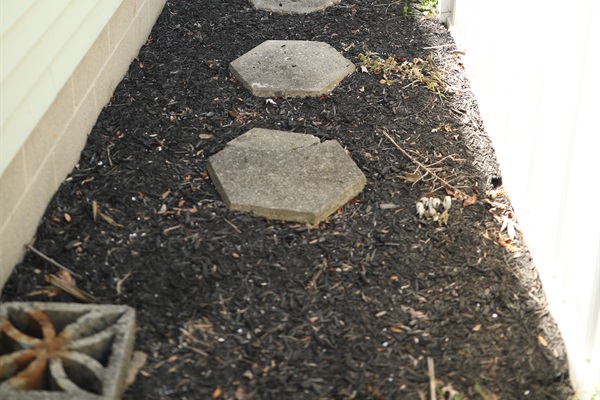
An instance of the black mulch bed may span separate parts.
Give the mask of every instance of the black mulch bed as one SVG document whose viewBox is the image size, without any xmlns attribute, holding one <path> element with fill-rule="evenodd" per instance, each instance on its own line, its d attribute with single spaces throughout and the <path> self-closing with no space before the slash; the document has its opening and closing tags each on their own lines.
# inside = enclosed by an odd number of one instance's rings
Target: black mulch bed
<svg viewBox="0 0 600 400">
<path fill-rule="evenodd" d="M 75 285 L 96 297 L 99 303 L 126 304 L 136 308 L 138 326 L 136 348 L 148 354 L 148 361 L 124 396 L 128 399 L 424 399 L 430 396 L 428 361 L 435 372 L 437 398 L 482 399 L 565 399 L 572 393 L 563 345 L 545 305 L 542 289 L 526 249 L 501 231 L 501 217 L 511 212 L 489 202 L 507 205 L 505 195 L 492 199 L 485 193 L 502 181 L 461 64 L 461 56 L 446 29 L 434 19 L 402 15 L 403 2 L 386 0 L 350 0 L 311 15 L 277 15 L 252 9 L 246 0 L 168 2 L 147 42 L 101 114 L 76 167 L 49 204 L 33 246 L 81 275 Z M 274 221 L 226 209 L 206 172 L 206 159 L 252 127 L 297 131 L 341 142 L 369 180 L 363 192 L 318 226 Z M 227 70 L 230 62 L 269 38 L 326 41 L 358 65 L 358 69 L 327 97 L 301 99 L 273 98 L 274 103 L 251 96 Z M 432 166 L 440 176 L 469 195 L 480 193 L 476 202 L 468 207 L 454 199 L 447 226 L 416 216 L 415 201 L 431 192 L 442 199 L 446 191 L 431 176 L 414 183 L 416 165 L 386 138 L 385 132 L 418 161 Z M 5 286 L 1 300 L 75 301 L 65 293 L 53 295 L 43 278 L 55 268 L 30 252 Z M 401 74 L 360 72 L 359 53 L 375 52 L 400 64 L 420 58 L 442 70 L 446 85 L 444 98 Z"/>
</svg>

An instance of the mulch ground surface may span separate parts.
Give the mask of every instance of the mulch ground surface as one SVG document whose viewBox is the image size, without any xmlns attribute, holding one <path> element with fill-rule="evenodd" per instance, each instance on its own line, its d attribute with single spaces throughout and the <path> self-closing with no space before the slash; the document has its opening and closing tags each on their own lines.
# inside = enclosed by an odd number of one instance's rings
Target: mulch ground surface
<svg viewBox="0 0 600 400">
<path fill-rule="evenodd" d="M 136 348 L 149 356 L 124 399 L 426 399 L 434 390 L 438 399 L 565 399 L 572 393 L 562 341 L 545 305 L 542 289 L 518 230 L 513 236 L 511 207 L 501 191 L 501 177 L 461 64 L 461 55 L 446 29 L 435 18 L 402 15 L 403 2 L 350 0 L 310 15 L 280 15 L 252 9 L 246 0 L 168 1 L 149 38 L 94 126 L 80 160 L 48 206 L 32 245 L 82 276 L 74 283 L 103 304 L 127 304 L 137 311 Z M 300 132 L 340 142 L 368 178 L 364 191 L 318 226 L 276 221 L 227 210 L 206 171 L 207 158 L 253 127 Z M 232 76 L 228 68 L 231 61 L 268 39 L 326 41 L 358 66 L 328 97 L 256 99 Z M 57 270 L 30 251 L 3 289 L 2 300 L 75 301 L 70 295 L 50 289 L 43 277 Z M 416 214 L 415 203 L 423 196 L 442 198 L 462 191 L 469 200 L 454 198 L 446 225 Z M 418 167 L 415 160 L 427 166 L 440 180 Z M 440 71 L 444 83 L 435 79 Z"/>
</svg>

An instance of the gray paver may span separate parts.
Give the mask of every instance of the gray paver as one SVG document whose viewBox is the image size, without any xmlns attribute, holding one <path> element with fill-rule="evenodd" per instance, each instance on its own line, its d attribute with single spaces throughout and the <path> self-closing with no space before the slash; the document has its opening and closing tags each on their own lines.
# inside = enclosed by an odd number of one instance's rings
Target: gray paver
<svg viewBox="0 0 600 400">
<path fill-rule="evenodd" d="M 256 96 L 263 97 L 279 96 L 298 97 L 318 96 L 330 93 L 341 80 L 355 70 L 354 64 L 345 58 L 331 46 L 323 42 L 303 41 L 268 40 L 231 62 L 230 69 L 234 76 L 248 89 Z"/>
<path fill-rule="evenodd" d="M 254 128 L 226 145 L 222 151 L 209 158 L 208 169 L 210 176 L 223 198 L 226 205 L 233 210 L 248 211 L 267 218 L 315 224 L 319 223 L 362 190 L 366 182 L 364 175 L 337 141 L 320 142 L 319 138 L 306 134 Z"/>
<path fill-rule="evenodd" d="M 320 10 L 321 10 L 332 5 L 340 3 L 341 0 L 249 0 L 256 9 L 284 13 L 305 14 Z"/>
<path fill-rule="evenodd" d="M 8 302 L 0 305 L 0 342 L 5 346 L 0 353 L 0 399 L 5 400 L 27 399 L 32 400 L 113 400 L 120 399 L 125 388 L 125 379 L 130 363 L 135 334 L 135 311 L 131 307 L 116 305 L 87 305 L 70 303 Z M 31 363 L 22 363 L 22 359 L 32 359 Z M 26 377 L 20 371 L 27 371 Z"/>
</svg>

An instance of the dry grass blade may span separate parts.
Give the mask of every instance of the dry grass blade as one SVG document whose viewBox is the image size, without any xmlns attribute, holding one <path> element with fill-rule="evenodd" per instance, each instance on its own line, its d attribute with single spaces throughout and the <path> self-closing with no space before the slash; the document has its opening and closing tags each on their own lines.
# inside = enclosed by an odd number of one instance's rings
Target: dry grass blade
<svg viewBox="0 0 600 400">
<path fill-rule="evenodd" d="M 118 227 L 120 228 L 124 226 L 118 223 L 113 219 L 109 216 L 99 211 L 98 210 L 98 215 L 106 222 L 110 225 L 114 227 Z"/>
<path fill-rule="evenodd" d="M 92 204 L 93 220 L 95 224 L 97 222 L 98 206 L 97 201 L 93 199 Z"/>
<path fill-rule="evenodd" d="M 118 295 L 121 295 L 122 291 L 122 289 L 121 289 L 123 284 L 132 274 L 132 272 L 128 272 L 117 282 L 116 286 L 116 290 Z"/>
<path fill-rule="evenodd" d="M 434 360 L 432 357 L 428 357 L 427 360 L 428 372 L 429 378 L 430 400 L 436 400 L 436 390 L 435 373 Z"/>
</svg>

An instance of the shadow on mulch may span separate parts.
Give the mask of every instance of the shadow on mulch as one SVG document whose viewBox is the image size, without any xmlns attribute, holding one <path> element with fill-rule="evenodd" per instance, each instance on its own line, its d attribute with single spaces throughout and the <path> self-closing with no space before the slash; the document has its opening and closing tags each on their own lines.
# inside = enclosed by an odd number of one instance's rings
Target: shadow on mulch
<svg viewBox="0 0 600 400">
<path fill-rule="evenodd" d="M 564 399 L 572 395 L 562 340 L 545 306 L 542 288 L 525 247 L 501 231 L 503 217 L 511 217 L 506 197 L 486 198 L 486 191 L 501 178 L 456 48 L 448 32 L 434 19 L 401 16 L 403 2 L 350 0 L 311 15 L 277 15 L 251 9 L 246 0 L 218 1 L 168 1 L 149 39 L 97 121 L 79 162 L 48 206 L 33 245 L 81 275 L 75 283 L 103 303 L 126 304 L 136 308 L 138 326 L 136 348 L 148 354 L 148 361 L 125 395 L 125 399 L 429 399 L 432 369 L 439 398 Z M 206 173 L 206 159 L 252 127 L 297 131 L 339 141 L 369 179 L 361 194 L 317 227 L 274 221 L 227 210 Z M 316 40 L 329 43 L 359 67 L 328 96 L 304 99 L 274 98 L 275 104 L 250 95 L 229 73 L 228 63 L 268 39 Z M 46 288 L 43 274 L 53 272 L 52 266 L 29 252 L 5 286 L 1 300 L 74 301 L 71 297 Z M 383 60 L 392 55 L 399 64 L 428 59 L 444 73 L 444 97 L 389 70 L 386 75 L 361 71 L 358 54 L 376 51 Z M 480 194 L 476 202 L 468 206 L 454 200 L 446 227 L 416 215 L 415 204 L 424 194 L 441 198 L 447 194 L 438 182 L 421 171 L 390 142 L 384 131 L 419 162 L 429 165 L 438 175 L 469 195 Z"/>
</svg>

